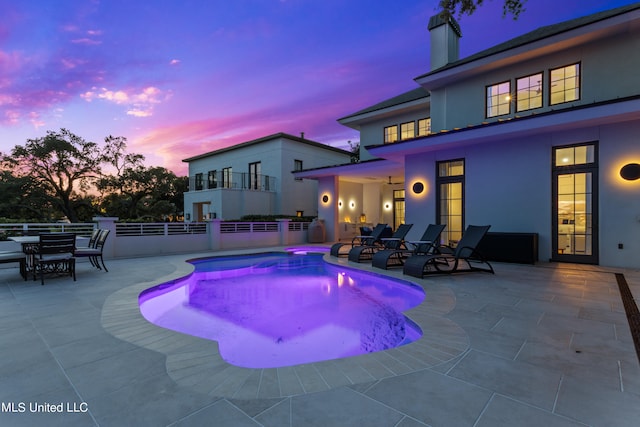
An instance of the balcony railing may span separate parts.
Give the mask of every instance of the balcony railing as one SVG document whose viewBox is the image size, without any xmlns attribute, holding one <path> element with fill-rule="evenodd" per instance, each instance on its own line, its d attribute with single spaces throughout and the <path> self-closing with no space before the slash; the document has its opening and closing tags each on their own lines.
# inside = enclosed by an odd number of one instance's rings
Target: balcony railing
<svg viewBox="0 0 640 427">
<path fill-rule="evenodd" d="M 206 174 L 198 174 L 189 177 L 189 191 L 196 191 L 218 189 L 235 189 L 272 192 L 275 191 L 276 178 L 272 176 L 235 172 L 230 174 L 220 172 L 212 173 Z"/>
</svg>

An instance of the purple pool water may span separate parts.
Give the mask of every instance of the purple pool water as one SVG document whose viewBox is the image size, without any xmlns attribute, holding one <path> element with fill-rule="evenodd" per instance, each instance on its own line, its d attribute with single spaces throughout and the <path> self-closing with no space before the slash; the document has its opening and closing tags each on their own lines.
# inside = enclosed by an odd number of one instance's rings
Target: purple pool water
<svg viewBox="0 0 640 427">
<path fill-rule="evenodd" d="M 276 253 L 256 256 L 226 257 L 191 261 L 195 267 L 194 273 L 187 277 L 148 289 L 141 294 L 139 300 L 141 313 L 149 321 L 161 327 L 196 336 L 217 341 L 222 359 L 236 366 L 255 368 L 272 368 L 346 357 L 393 348 L 416 340 L 423 334 L 418 326 L 401 313 L 419 304 L 424 298 L 424 290 L 410 283 L 325 263 L 321 254 L 309 254 L 301 255 Z"/>
</svg>

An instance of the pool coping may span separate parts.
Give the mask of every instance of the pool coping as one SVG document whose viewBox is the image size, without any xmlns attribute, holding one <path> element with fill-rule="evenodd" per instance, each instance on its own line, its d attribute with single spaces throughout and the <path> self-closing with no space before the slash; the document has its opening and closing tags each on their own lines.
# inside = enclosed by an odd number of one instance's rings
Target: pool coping
<svg viewBox="0 0 640 427">
<path fill-rule="evenodd" d="M 470 346 L 469 336 L 459 325 L 443 316 L 455 307 L 455 295 L 445 284 L 429 283 L 428 289 L 423 280 L 410 280 L 394 271 L 372 271 L 370 265 L 355 265 L 344 260 L 324 255 L 324 261 L 339 266 L 385 276 L 413 283 L 424 288 L 426 296 L 421 304 L 404 313 L 423 330 L 423 335 L 419 340 L 393 349 L 363 355 L 278 368 L 244 368 L 232 365 L 223 360 L 219 354 L 217 342 L 191 336 L 159 327 L 149 322 L 141 315 L 138 304 L 138 296 L 145 290 L 156 285 L 181 278 L 191 273 L 195 267 L 186 260 L 197 258 L 192 255 L 175 260 L 175 272 L 150 282 L 142 282 L 122 289 L 110 295 L 102 306 L 101 325 L 110 334 L 124 341 L 165 355 L 167 373 L 178 384 L 212 396 L 237 399 L 276 398 L 289 397 L 330 390 L 339 387 L 371 383 L 387 378 L 403 375 L 444 364 L 462 355 Z M 246 253 L 264 253 L 260 250 Z M 228 255 L 217 254 L 212 257 Z"/>
</svg>

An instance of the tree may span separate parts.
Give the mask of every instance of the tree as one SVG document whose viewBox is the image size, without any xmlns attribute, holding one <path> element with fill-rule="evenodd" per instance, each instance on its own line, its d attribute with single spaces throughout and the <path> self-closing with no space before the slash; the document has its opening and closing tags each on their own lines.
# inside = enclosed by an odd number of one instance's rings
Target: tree
<svg viewBox="0 0 640 427">
<path fill-rule="evenodd" d="M 60 212 L 52 205 L 47 195 L 34 179 L 30 176 L 16 177 L 11 170 L 0 170 L 0 217 L 24 220 L 28 220 L 47 221 L 60 216 Z"/>
<path fill-rule="evenodd" d="M 125 167 L 116 175 L 102 177 L 97 183 L 97 188 L 105 193 L 103 207 L 107 214 L 132 219 L 143 217 L 151 217 L 157 220 L 168 215 L 175 214 L 178 208 L 174 201 L 176 197 L 180 198 L 184 190 L 182 186 L 184 180 L 179 178 L 172 172 L 162 167 L 148 167 L 140 165 Z"/>
<path fill-rule="evenodd" d="M 440 0 L 439 7 L 443 17 L 457 16 L 460 17 L 463 15 L 471 15 L 475 12 L 477 8 L 483 5 L 484 0 Z M 524 5 L 527 0 L 504 0 L 503 9 L 503 16 L 510 14 L 512 15 L 513 19 L 517 19 L 524 10 Z"/>
<path fill-rule="evenodd" d="M 21 177 L 31 176 L 45 191 L 51 202 L 55 206 L 72 222 L 77 222 L 78 218 L 73 205 L 73 199 L 77 196 L 79 191 L 85 191 L 89 188 L 90 180 L 97 177 L 106 157 L 95 143 L 89 142 L 65 129 L 58 132 L 48 131 L 45 137 L 27 140 L 25 146 L 15 146 L 10 156 L 4 156 L 3 161 L 5 165 L 11 168 L 16 176 Z"/>
</svg>

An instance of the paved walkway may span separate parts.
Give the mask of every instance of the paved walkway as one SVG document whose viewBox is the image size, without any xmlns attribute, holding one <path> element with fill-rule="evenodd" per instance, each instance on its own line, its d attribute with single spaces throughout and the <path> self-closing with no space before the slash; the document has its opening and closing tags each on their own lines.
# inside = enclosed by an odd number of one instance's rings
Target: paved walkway
<svg viewBox="0 0 640 427">
<path fill-rule="evenodd" d="M 437 276 L 415 281 L 426 289 L 425 303 L 407 313 L 424 331 L 423 339 L 399 349 L 352 358 L 279 369 L 248 369 L 231 366 L 220 359 L 215 343 L 157 328 L 142 319 L 137 308 L 137 294 L 146 287 L 184 275 L 191 269 L 183 260 L 204 254 L 193 254 L 108 261 L 109 273 L 97 271 L 84 261 L 78 265 L 78 281 L 53 277 L 42 287 L 39 282 L 21 281 L 16 268 L 0 268 L 0 426 L 403 426 L 636 426 L 640 417 L 640 366 L 614 272 L 623 274 L 633 293 L 640 301 L 640 271 L 557 264 L 524 265 L 495 264 L 496 276 L 482 273 Z M 368 264 L 351 264 L 342 259 L 336 262 L 370 270 Z"/>
</svg>

